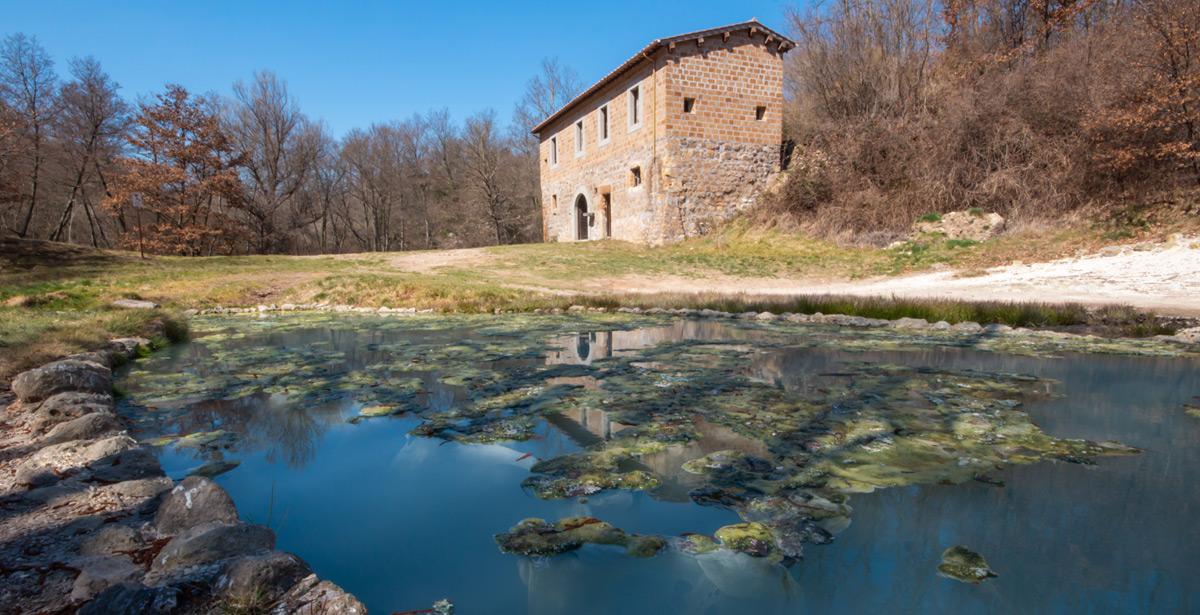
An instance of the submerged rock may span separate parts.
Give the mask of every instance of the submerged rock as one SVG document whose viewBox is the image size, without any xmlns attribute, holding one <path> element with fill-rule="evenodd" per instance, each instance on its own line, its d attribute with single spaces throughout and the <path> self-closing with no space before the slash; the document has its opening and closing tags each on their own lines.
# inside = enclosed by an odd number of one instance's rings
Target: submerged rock
<svg viewBox="0 0 1200 615">
<path fill-rule="evenodd" d="M 776 547 L 775 538 L 770 529 L 761 523 L 750 522 L 728 525 L 720 528 L 715 532 L 715 536 L 723 546 L 731 550 L 747 554 L 756 557 L 764 557 L 775 558 L 781 555 Z"/>
<path fill-rule="evenodd" d="M 661 537 L 630 534 L 603 521 L 590 517 L 568 517 L 553 524 L 538 518 L 525 519 L 509 530 L 496 535 L 495 539 L 502 552 L 528 556 L 551 556 L 578 549 L 587 544 L 615 545 L 625 547 L 627 554 L 638 557 L 649 557 L 655 555 L 667 544 Z"/>
<path fill-rule="evenodd" d="M 190 472 L 188 476 L 198 476 L 210 479 L 234 469 L 240 465 L 239 461 L 218 460 L 205 463 Z"/>
<path fill-rule="evenodd" d="M 712 538 L 702 534 L 694 534 L 690 533 L 683 536 L 677 541 L 678 548 L 682 551 L 698 555 L 712 552 L 718 550 L 721 546 Z"/>
<path fill-rule="evenodd" d="M 938 572 L 942 576 L 963 582 L 975 584 L 979 583 L 986 579 L 998 576 L 988 565 L 984 558 L 979 554 L 972 551 L 960 545 L 946 549 L 942 555 L 942 561 L 938 567 Z"/>
<path fill-rule="evenodd" d="M 661 482 L 653 475 L 640 469 L 629 472 L 619 473 L 588 473 L 577 476 L 555 476 L 543 475 L 528 477 L 521 485 L 530 489 L 541 499 L 564 499 L 590 495 L 609 489 L 647 490 L 658 486 Z"/>
</svg>

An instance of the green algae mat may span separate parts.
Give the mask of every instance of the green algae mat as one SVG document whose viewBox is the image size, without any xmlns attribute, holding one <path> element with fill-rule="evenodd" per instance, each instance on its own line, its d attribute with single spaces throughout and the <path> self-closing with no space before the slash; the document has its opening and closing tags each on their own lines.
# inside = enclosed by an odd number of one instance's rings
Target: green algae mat
<svg viewBox="0 0 1200 615">
<path fill-rule="evenodd" d="M 323 422 L 362 432 L 403 427 L 402 438 L 466 448 L 521 451 L 521 478 L 504 487 L 555 516 L 497 519 L 483 536 L 503 558 L 550 558 L 612 547 L 627 561 L 610 566 L 637 567 L 644 558 L 691 558 L 703 566 L 714 556 L 778 566 L 793 578 L 815 551 L 831 548 L 855 521 L 857 501 L 912 489 L 957 489 L 967 493 L 1002 493 L 1021 467 L 1067 467 L 1090 473 L 1106 469 L 1105 458 L 1142 457 L 1145 442 L 1126 440 L 1120 432 L 1080 435 L 1042 428 L 1030 409 L 1068 403 L 1065 379 L 1056 367 L 1127 362 L 1170 365 L 1181 374 L 1192 373 L 1197 358 L 1185 347 L 1165 341 L 1030 334 L 992 334 L 847 328 L 742 320 L 688 320 L 618 314 L 546 316 L 363 316 L 294 314 L 197 319 L 192 343 L 138 362 L 122 376 L 123 411 L 137 422 L 139 434 L 179 461 L 178 472 L 196 472 L 232 482 L 254 470 L 241 461 L 273 437 L 252 416 L 270 411 L 273 425 L 322 416 L 299 430 L 312 440 L 285 455 L 294 466 L 319 465 Z M 657 532 L 619 526 L 597 508 L 621 494 L 718 511 L 723 522 Z M 926 544 L 927 577 L 997 584 L 990 554 L 944 544 Z M 554 450 L 537 447 L 554 433 L 569 443 Z"/>
</svg>

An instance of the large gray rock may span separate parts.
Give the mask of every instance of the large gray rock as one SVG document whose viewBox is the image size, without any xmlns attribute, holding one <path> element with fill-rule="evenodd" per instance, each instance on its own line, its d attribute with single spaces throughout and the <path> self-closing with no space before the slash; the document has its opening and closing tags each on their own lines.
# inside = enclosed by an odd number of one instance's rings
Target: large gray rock
<svg viewBox="0 0 1200 615">
<path fill-rule="evenodd" d="M 17 466 L 13 475 L 17 484 L 30 487 L 45 487 L 62 478 L 82 474 L 84 480 L 107 484 L 129 484 L 139 492 L 157 489 L 153 495 L 157 495 L 162 489 L 159 479 L 170 485 L 170 481 L 162 477 L 163 472 L 157 458 L 148 450 L 139 447 L 126 434 L 93 441 L 85 440 L 74 440 L 44 447 Z M 150 481 L 151 485 L 141 486 L 141 481 Z"/>
<path fill-rule="evenodd" d="M 106 491 L 118 497 L 130 500 L 146 500 L 157 497 L 172 488 L 174 484 L 172 480 L 162 475 L 139 479 L 122 481 L 105 487 Z"/>
<path fill-rule="evenodd" d="M 134 299 L 119 299 L 111 302 L 112 307 L 128 309 L 154 309 L 160 306 L 154 302 Z"/>
<path fill-rule="evenodd" d="M 137 447 L 137 443 L 128 435 L 118 435 L 98 440 L 75 440 L 47 446 L 40 449 L 23 462 L 20 467 L 47 467 L 61 473 L 68 470 L 82 468 L 104 459 L 113 457 Z"/>
<path fill-rule="evenodd" d="M 22 402 L 34 402 L 46 399 L 58 393 L 67 392 L 77 392 L 107 394 L 111 392 L 112 379 L 111 370 L 106 366 L 89 361 L 67 359 L 55 362 L 17 374 L 10 385 L 13 392 Z"/>
<path fill-rule="evenodd" d="M 60 477 L 51 467 L 41 465 L 23 464 L 16 468 L 14 475 L 14 484 L 19 486 L 33 489 L 48 486 L 57 482 Z"/>
<path fill-rule="evenodd" d="M 1177 331 L 1174 336 L 1176 340 L 1187 343 L 1200 344 L 1200 327 L 1192 327 Z"/>
<path fill-rule="evenodd" d="M 145 542 L 140 532 L 134 528 L 126 525 L 108 524 L 103 526 L 83 539 L 80 543 L 79 551 L 81 555 L 87 556 L 108 555 L 123 551 L 134 551 L 144 546 Z"/>
<path fill-rule="evenodd" d="M 231 498 L 223 489 L 207 478 L 191 476 L 176 485 L 164 499 L 157 512 L 154 523 L 160 533 L 170 535 L 203 523 L 218 522 L 231 524 L 238 522 L 238 514 Z"/>
<path fill-rule="evenodd" d="M 162 476 L 163 472 L 156 456 L 145 448 L 134 448 L 97 460 L 87 466 L 92 481 L 109 484 L 136 481 L 143 479 L 151 479 Z"/>
<path fill-rule="evenodd" d="M 244 600 L 252 597 L 268 603 L 273 603 L 311 573 L 309 566 L 302 560 L 294 555 L 277 551 L 234 559 L 227 565 L 215 584 L 218 595 L 235 600 Z"/>
<path fill-rule="evenodd" d="M 123 583 L 136 581 L 142 576 L 143 570 L 132 562 L 127 556 L 94 556 L 81 558 L 73 561 L 72 565 L 80 570 L 73 585 L 71 596 L 72 602 L 81 602 L 92 598 L 109 587 Z"/>
<path fill-rule="evenodd" d="M 240 524 L 207 523 L 184 530 L 165 545 L 153 562 L 151 571 L 160 575 L 187 567 L 204 565 L 239 556 L 261 554 L 273 549 L 275 538 L 271 530 L 263 526 Z"/>
<path fill-rule="evenodd" d="M 75 440 L 92 439 L 107 435 L 111 435 L 123 431 L 123 426 L 114 414 L 105 411 L 101 412 L 93 412 L 56 425 L 48 432 L 41 442 L 42 445 L 60 443 Z"/>
<path fill-rule="evenodd" d="M 85 604 L 77 611 L 78 615 L 153 614 L 174 612 L 179 602 L 178 589 L 171 587 L 148 587 L 139 583 L 122 583 L 108 588 L 96 596 L 92 601 Z"/>
<path fill-rule="evenodd" d="M 29 423 L 30 428 L 38 433 L 45 431 L 60 423 L 65 422 L 89 414 L 100 412 L 112 412 L 115 403 L 109 393 L 92 393 L 64 392 L 52 396 L 43 401 L 33 410 Z"/>
<path fill-rule="evenodd" d="M 274 615 L 365 615 L 368 611 L 362 603 L 336 585 L 328 581 L 322 581 L 314 574 L 305 578 L 288 592 L 270 612 Z"/>
<path fill-rule="evenodd" d="M 935 219 L 923 219 L 916 222 L 913 227 L 911 239 L 920 239 L 922 235 L 936 233 L 944 235 L 946 239 L 959 240 L 985 241 L 1001 233 L 1005 228 L 1006 222 L 1003 217 L 995 213 L 987 213 L 977 210 L 970 211 L 957 211 L 930 217 Z"/>
</svg>

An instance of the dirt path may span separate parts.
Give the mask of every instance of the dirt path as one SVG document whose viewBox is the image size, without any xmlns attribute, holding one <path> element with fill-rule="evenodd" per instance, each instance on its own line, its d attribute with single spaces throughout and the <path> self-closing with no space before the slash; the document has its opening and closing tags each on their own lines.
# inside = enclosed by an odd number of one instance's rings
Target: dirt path
<svg viewBox="0 0 1200 615">
<path fill-rule="evenodd" d="M 510 286 L 537 292 L 567 293 L 607 293 L 706 292 L 760 295 L 811 294 L 892 295 L 903 297 L 1056 302 L 1075 302 L 1089 305 L 1126 304 L 1168 315 L 1200 317 L 1200 237 L 1188 237 L 1167 244 L 1110 247 L 1097 254 L 1042 263 L 1018 264 L 992 268 L 979 275 L 964 277 L 960 271 L 946 270 L 901 276 L 852 281 L 811 278 L 751 278 L 700 272 L 696 276 L 639 274 L 582 279 L 566 283 L 559 280 L 542 286 L 531 272 L 523 272 Z M 418 252 L 395 256 L 389 264 L 403 271 L 430 273 L 445 267 L 484 267 L 496 263 L 496 255 L 480 248 Z M 497 279 L 504 280 L 506 272 L 496 271 Z"/>
<path fill-rule="evenodd" d="M 805 294 L 820 293 L 1017 301 L 1072 302 L 1094 305 L 1121 303 L 1152 310 L 1165 315 L 1200 317 L 1200 238 L 1190 238 L 1170 245 L 1146 246 L 1140 248 L 1110 248 L 1101 254 L 1042 263 L 1003 266 L 987 270 L 983 275 L 964 277 L 952 270 L 870 280 L 830 282 L 798 279 L 707 277 L 703 278 L 627 276 L 619 279 L 598 280 L 590 284 L 591 289 L 625 292 L 720 292 L 758 294 Z"/>
<path fill-rule="evenodd" d="M 466 248 L 451 250 L 427 250 L 404 253 L 393 258 L 389 264 L 399 270 L 416 273 L 427 273 L 439 268 L 448 267 L 465 267 L 487 263 L 493 261 L 494 257 L 487 253 L 487 248 Z"/>
</svg>

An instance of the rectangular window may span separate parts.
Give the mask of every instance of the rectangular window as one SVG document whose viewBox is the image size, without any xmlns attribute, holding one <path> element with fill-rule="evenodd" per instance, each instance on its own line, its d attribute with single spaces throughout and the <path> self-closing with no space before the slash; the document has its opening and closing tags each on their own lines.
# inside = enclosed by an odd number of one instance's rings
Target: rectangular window
<svg viewBox="0 0 1200 615">
<path fill-rule="evenodd" d="M 575 124 L 575 136 L 576 154 L 582 154 L 584 150 L 584 124 L 582 119 Z"/>
<path fill-rule="evenodd" d="M 604 142 L 609 139 L 609 119 L 608 106 L 604 105 L 599 109 L 598 120 L 598 129 L 600 141 Z"/>
<path fill-rule="evenodd" d="M 757 106 L 755 110 L 755 120 L 761 121 L 765 119 L 766 109 L 768 109 L 764 106 Z"/>
<path fill-rule="evenodd" d="M 631 168 L 630 173 L 630 183 L 631 187 L 639 187 L 642 183 L 642 179 L 640 166 L 636 166 Z"/>
<path fill-rule="evenodd" d="M 550 164 L 555 166 L 558 162 L 558 155 L 557 138 L 553 136 L 550 141 Z"/>
<path fill-rule="evenodd" d="M 629 124 L 631 128 L 639 126 L 641 122 L 641 107 L 640 86 L 635 86 L 630 89 L 628 94 L 629 108 L 628 112 L 629 120 Z"/>
<path fill-rule="evenodd" d="M 689 97 L 685 97 L 683 103 L 683 109 L 684 113 L 688 114 L 693 113 L 695 105 L 695 98 Z"/>
</svg>

